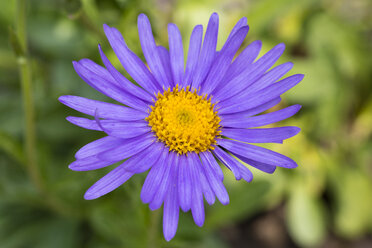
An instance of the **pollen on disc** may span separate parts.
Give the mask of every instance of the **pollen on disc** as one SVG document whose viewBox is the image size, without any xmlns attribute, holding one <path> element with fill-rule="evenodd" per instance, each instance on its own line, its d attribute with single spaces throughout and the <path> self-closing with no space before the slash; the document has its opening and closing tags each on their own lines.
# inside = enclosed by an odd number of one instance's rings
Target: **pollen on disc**
<svg viewBox="0 0 372 248">
<path fill-rule="evenodd" d="M 209 149 L 213 149 L 213 145 L 216 144 L 216 138 L 220 133 L 220 119 L 215 110 L 210 98 L 208 100 L 206 95 L 199 95 L 196 90 L 190 91 L 189 86 L 185 89 L 181 89 L 177 86 L 172 89 L 169 89 L 162 94 L 158 93 L 154 106 L 151 106 L 151 110 L 149 115 L 146 119 L 149 123 L 149 125 L 159 140 L 163 142 L 168 146 L 170 150 L 178 152 L 180 154 L 185 154 L 189 152 L 194 152 L 199 153 Z"/>
</svg>

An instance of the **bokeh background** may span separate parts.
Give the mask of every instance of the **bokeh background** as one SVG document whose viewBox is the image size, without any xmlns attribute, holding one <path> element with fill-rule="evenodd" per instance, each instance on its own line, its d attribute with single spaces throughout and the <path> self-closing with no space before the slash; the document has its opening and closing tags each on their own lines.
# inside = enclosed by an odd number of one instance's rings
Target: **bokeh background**
<svg viewBox="0 0 372 248">
<path fill-rule="evenodd" d="M 368 0 L 235 0 L 228 1 L 190 0 L 175 1 L 167 0 L 37 0 L 28 1 L 3 0 L 0 4 L 0 248 L 13 248 L 24 247 L 52 248 L 166 247 L 372 247 L 372 21 L 372 2 Z M 253 169 L 254 179 L 252 183 L 238 182 L 227 172 L 224 182 L 230 195 L 230 204 L 224 207 L 219 203 L 206 207 L 206 222 L 202 229 L 194 224 L 190 213 L 181 213 L 177 236 L 168 244 L 162 237 L 161 210 L 152 212 L 140 200 L 140 189 L 146 175 L 137 176 L 110 194 L 93 201 L 84 201 L 84 191 L 111 168 L 84 173 L 70 171 L 67 166 L 73 161 L 74 153 L 85 144 L 104 135 L 101 133 L 82 129 L 67 122 L 64 118 L 69 115 L 82 116 L 57 102 L 59 95 L 70 94 L 106 101 L 110 100 L 93 90 L 76 75 L 70 62 L 84 58 L 89 58 L 101 64 L 97 48 L 99 42 L 117 68 L 121 67 L 103 34 L 102 23 L 119 27 L 131 49 L 143 58 L 139 44 L 136 23 L 137 15 L 143 11 L 149 16 L 157 43 L 167 46 L 167 22 L 174 22 L 180 27 L 186 47 L 193 26 L 199 24 L 206 25 L 210 14 L 216 10 L 220 16 L 219 48 L 233 26 L 243 15 L 248 18 L 250 30 L 244 46 L 257 39 L 263 40 L 263 53 L 283 41 L 287 48 L 279 63 L 293 61 L 295 65 L 290 74 L 302 73 L 306 75 L 304 81 L 286 94 L 277 109 L 297 103 L 304 105 L 298 115 L 279 125 L 297 125 L 303 129 L 300 134 L 281 145 L 266 145 L 295 159 L 300 166 L 293 170 L 278 168 L 272 176 Z"/>
</svg>

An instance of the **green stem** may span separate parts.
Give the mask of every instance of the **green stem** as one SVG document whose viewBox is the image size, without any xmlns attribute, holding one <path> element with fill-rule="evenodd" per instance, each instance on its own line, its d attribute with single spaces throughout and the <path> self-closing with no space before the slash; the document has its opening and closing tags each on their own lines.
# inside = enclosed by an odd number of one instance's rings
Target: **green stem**
<svg viewBox="0 0 372 248">
<path fill-rule="evenodd" d="M 150 218 L 148 236 L 148 247 L 151 248 L 156 248 L 157 246 L 157 235 L 159 222 L 159 218 L 160 210 L 155 210 L 150 212 Z"/>
<path fill-rule="evenodd" d="M 27 0 L 17 0 L 16 3 L 16 21 L 15 19 L 17 42 L 19 43 L 20 49 L 19 54 L 17 54 L 17 59 L 19 67 L 23 102 L 24 107 L 25 127 L 24 133 L 26 162 L 25 165 L 30 179 L 42 197 L 46 205 L 63 215 L 68 216 L 76 216 L 76 211 L 68 207 L 52 194 L 49 194 L 47 189 L 44 184 L 41 174 L 37 159 L 35 119 L 35 112 L 33 96 L 31 70 L 30 59 L 28 55 L 27 40 L 26 17 L 26 8 Z"/>
<path fill-rule="evenodd" d="M 24 109 L 25 123 L 25 133 L 24 137 L 25 141 L 26 159 L 27 157 L 26 166 L 31 179 L 39 191 L 42 191 L 42 183 L 39 169 L 37 164 L 36 149 L 35 120 L 35 115 L 32 88 L 31 69 L 29 60 L 28 55 L 27 40 L 26 19 L 26 0 L 16 0 L 16 29 L 18 40 L 22 49 L 22 53 L 17 57 L 19 68 L 20 74 L 21 86 Z"/>
</svg>

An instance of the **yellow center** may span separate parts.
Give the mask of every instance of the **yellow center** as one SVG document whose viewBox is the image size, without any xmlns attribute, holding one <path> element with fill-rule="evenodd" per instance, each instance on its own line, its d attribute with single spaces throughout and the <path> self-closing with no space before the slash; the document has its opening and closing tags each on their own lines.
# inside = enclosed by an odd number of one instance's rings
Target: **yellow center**
<svg viewBox="0 0 372 248">
<path fill-rule="evenodd" d="M 211 104 L 211 98 L 207 99 L 207 95 L 203 96 L 198 95 L 196 90 L 190 91 L 188 86 L 186 89 L 178 89 L 178 84 L 173 90 L 169 89 L 162 94 L 158 93 L 154 106 L 151 106 L 151 111 L 149 115 L 146 119 L 159 140 L 163 142 L 172 150 L 182 154 L 189 152 L 194 152 L 199 153 L 209 149 L 213 149 L 212 145 L 216 143 L 215 137 L 220 134 L 219 125 L 220 119 L 214 109 L 214 104 Z"/>
</svg>

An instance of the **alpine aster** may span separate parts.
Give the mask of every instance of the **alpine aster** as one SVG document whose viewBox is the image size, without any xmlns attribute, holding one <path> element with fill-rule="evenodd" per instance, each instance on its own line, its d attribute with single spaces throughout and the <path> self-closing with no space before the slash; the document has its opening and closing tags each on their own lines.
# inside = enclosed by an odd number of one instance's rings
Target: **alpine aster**
<svg viewBox="0 0 372 248">
<path fill-rule="evenodd" d="M 277 122 L 290 117 L 299 111 L 301 105 L 294 105 L 274 112 L 257 115 L 281 102 L 280 95 L 293 87 L 303 79 L 303 75 L 297 74 L 278 81 L 284 75 L 292 68 L 293 64 L 288 62 L 270 69 L 284 51 L 284 45 L 280 43 L 260 58 L 256 60 L 261 48 L 261 41 L 254 41 L 249 45 L 234 59 L 236 54 L 249 30 L 246 18 L 239 19 L 221 50 L 216 52 L 219 16 L 214 12 L 210 18 L 202 44 L 203 26 L 197 25 L 192 32 L 185 67 L 182 38 L 180 32 L 175 24 L 168 24 L 169 50 L 155 43 L 150 23 L 146 15 L 140 14 L 138 18 L 138 28 L 140 41 L 145 59 L 149 68 L 127 46 L 120 32 L 114 28 L 104 24 L 104 30 L 110 44 L 125 69 L 139 86 L 133 84 L 115 69 L 99 46 L 99 51 L 105 68 L 88 59 L 83 59 L 73 64 L 77 74 L 93 88 L 122 104 L 114 104 L 68 95 L 58 98 L 62 103 L 80 112 L 95 117 L 91 119 L 76 117 L 67 117 L 68 121 L 83 128 L 105 132 L 107 136 L 85 145 L 75 155 L 76 160 L 68 168 L 79 171 L 96 170 L 124 160 L 122 163 L 88 189 L 84 197 L 88 200 L 95 199 L 114 190 L 136 174 L 150 170 L 144 183 L 141 194 L 142 201 L 149 204 L 151 211 L 160 208 L 163 203 L 163 230 L 165 239 L 169 242 L 174 236 L 178 227 L 179 209 L 191 212 L 196 224 L 201 227 L 205 220 L 203 197 L 211 206 L 216 198 L 223 204 L 229 204 L 229 196 L 223 184 L 224 176 L 218 161 L 231 170 L 237 180 L 243 179 L 249 183 L 252 179 L 252 173 L 241 161 L 267 173 L 273 173 L 277 167 L 294 168 L 298 165 L 291 159 L 275 152 L 249 143 L 278 143 L 297 134 L 300 129 L 296 127 L 255 128 Z"/>
</svg>

